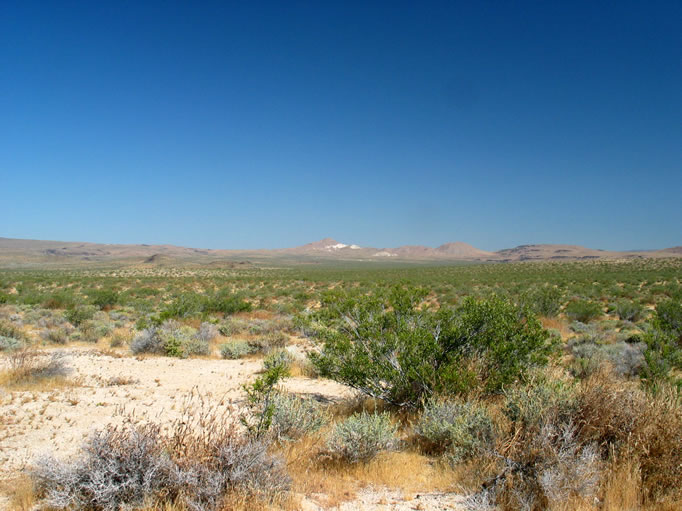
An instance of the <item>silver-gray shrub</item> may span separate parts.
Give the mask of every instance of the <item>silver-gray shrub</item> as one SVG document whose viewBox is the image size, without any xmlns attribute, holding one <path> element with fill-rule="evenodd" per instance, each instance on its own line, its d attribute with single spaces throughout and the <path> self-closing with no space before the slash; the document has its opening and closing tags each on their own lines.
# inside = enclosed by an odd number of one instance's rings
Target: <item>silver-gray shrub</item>
<svg viewBox="0 0 682 511">
<path fill-rule="evenodd" d="M 297 440 L 306 435 L 316 432 L 330 421 L 330 416 L 320 403 L 310 398 L 303 398 L 284 393 L 276 393 L 272 399 L 273 410 L 272 421 L 272 430 L 280 441 L 292 441 Z"/>
<path fill-rule="evenodd" d="M 485 407 L 474 402 L 442 401 L 432 401 L 426 405 L 415 426 L 415 433 L 426 449 L 431 452 L 445 453 L 452 463 L 458 462 L 489 451 L 493 451 L 496 434 L 496 428 L 494 423 Z"/>
<path fill-rule="evenodd" d="M 646 344 L 638 342 L 633 343 L 622 341 L 606 344 L 595 343 L 583 338 L 570 341 L 568 346 L 573 356 L 572 372 L 577 376 L 586 377 L 592 374 L 607 362 L 619 376 L 634 377 L 639 374 L 644 365 L 644 352 Z"/>
<path fill-rule="evenodd" d="M 209 342 L 205 339 L 206 329 L 203 334 L 190 327 L 184 326 L 173 320 L 167 320 L 160 326 L 155 326 L 142 330 L 133 340 L 131 344 L 131 351 L 136 354 L 145 353 L 165 354 L 170 356 L 185 357 L 196 355 L 207 355 L 211 352 Z"/>
<path fill-rule="evenodd" d="M 220 353 L 222 358 L 227 359 L 238 359 L 246 356 L 254 352 L 254 351 L 248 342 L 241 340 L 235 340 L 237 341 L 228 342 L 223 344 L 219 346 Z"/>
<path fill-rule="evenodd" d="M 396 449 L 399 444 L 397 436 L 397 426 L 393 424 L 389 412 L 371 414 L 363 411 L 352 415 L 346 419 L 336 424 L 326 440 L 326 452 L 330 457 L 352 463 L 371 461 L 379 452 Z"/>
<path fill-rule="evenodd" d="M 293 355 L 288 351 L 284 349 L 279 349 L 272 352 L 264 358 L 263 362 L 263 366 L 266 371 L 278 366 L 289 368 L 295 359 Z"/>
<path fill-rule="evenodd" d="M 206 322 L 202 322 L 198 331 L 196 337 L 206 342 L 209 342 L 219 335 L 219 331 L 218 326 L 212 323 Z"/>
<path fill-rule="evenodd" d="M 163 503 L 175 503 L 192 510 L 207 511 L 219 509 L 225 497 L 233 492 L 270 501 L 290 488 L 290 481 L 281 458 L 269 454 L 266 441 L 257 441 L 239 434 L 237 428 L 208 425 L 210 433 L 197 433 L 176 423 L 169 434 L 162 433 L 160 426 L 152 424 L 129 424 L 119 427 L 111 426 L 92 435 L 76 458 L 66 461 L 60 461 L 50 456 L 39 458 L 30 470 L 38 495 L 49 508 L 102 511 L 116 511 Z"/>
<path fill-rule="evenodd" d="M 7 351 L 13 351 L 18 349 L 22 347 L 23 343 L 18 339 L 12 337 L 0 336 L 0 352 Z"/>
<path fill-rule="evenodd" d="M 48 507 L 56 509 L 88 509 L 106 511 L 116 511 L 125 507 L 139 507 L 149 498 L 157 494 L 163 487 L 174 487 L 174 465 L 164 450 L 159 438 L 159 429 L 156 425 L 137 428 L 125 429 L 110 428 L 93 434 L 83 447 L 80 456 L 70 461 L 60 461 L 50 456 L 40 457 L 32 468 L 31 473 L 38 495 L 43 498 Z"/>
<path fill-rule="evenodd" d="M 63 328 L 57 328 L 53 329 L 48 329 L 40 331 L 40 337 L 46 342 L 54 344 L 66 344 L 69 339 L 67 330 Z"/>
<path fill-rule="evenodd" d="M 165 352 L 164 347 L 164 341 L 157 327 L 150 327 L 139 332 L 133 340 L 130 346 L 131 351 L 135 354 L 148 353 L 162 354 Z"/>
</svg>

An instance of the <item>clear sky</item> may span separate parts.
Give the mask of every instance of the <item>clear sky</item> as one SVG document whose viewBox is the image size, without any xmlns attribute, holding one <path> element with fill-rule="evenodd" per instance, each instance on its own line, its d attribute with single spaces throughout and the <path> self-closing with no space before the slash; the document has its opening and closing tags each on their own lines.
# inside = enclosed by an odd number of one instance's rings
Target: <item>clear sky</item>
<svg viewBox="0 0 682 511">
<path fill-rule="evenodd" d="M 2 0 L 0 12 L 0 236 L 121 243 L 164 243 L 213 248 L 269 248 L 291 246 L 330 236 L 347 243 L 376 246 L 433 245 L 460 240 L 490 250 L 530 243 L 572 243 L 607 249 L 660 248 L 682 244 L 682 1 L 456 2 L 328 2 L 50 1 Z"/>
</svg>

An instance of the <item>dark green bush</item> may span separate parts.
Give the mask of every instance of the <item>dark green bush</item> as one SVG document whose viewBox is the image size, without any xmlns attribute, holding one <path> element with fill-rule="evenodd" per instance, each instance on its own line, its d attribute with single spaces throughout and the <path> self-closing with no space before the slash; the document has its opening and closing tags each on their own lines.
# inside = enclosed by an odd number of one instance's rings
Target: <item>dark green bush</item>
<svg viewBox="0 0 682 511">
<path fill-rule="evenodd" d="M 207 295 L 191 293 L 182 294 L 178 296 L 169 304 L 164 309 L 160 315 L 161 320 L 177 318 L 183 318 L 197 316 L 212 313 L 221 313 L 226 316 L 237 312 L 250 311 L 251 307 L 250 303 L 243 300 L 240 296 L 231 294 L 224 292 L 213 295 Z"/>
<path fill-rule="evenodd" d="M 657 305 L 656 309 L 655 324 L 662 330 L 668 332 L 679 339 L 682 343 L 682 301 L 671 299 L 663 302 Z"/>
<path fill-rule="evenodd" d="M 591 301 L 583 300 L 574 300 L 567 305 L 565 311 L 568 318 L 575 321 L 579 321 L 583 323 L 586 323 L 598 317 L 602 314 L 602 309 L 600 304 Z"/>
<path fill-rule="evenodd" d="M 435 394 L 453 394 L 467 391 L 479 382 L 487 392 L 497 392 L 504 386 L 523 378 L 529 368 L 546 364 L 554 348 L 554 341 L 532 313 L 496 296 L 486 300 L 466 299 L 461 307 L 453 310 L 444 307 L 435 312 L 423 304 L 424 291 L 395 287 L 389 292 L 371 296 L 331 295 L 325 298 L 324 307 L 309 320 L 328 324 L 329 328 L 313 330 L 321 337 L 322 350 L 309 356 L 322 375 L 344 383 L 369 395 L 399 406 L 416 407 L 425 399 Z"/>
<path fill-rule="evenodd" d="M 659 388 L 661 383 L 671 380 L 673 369 L 682 369 L 682 348 L 679 344 L 678 340 L 673 333 L 656 328 L 653 328 L 641 337 L 646 344 L 646 348 L 644 352 L 644 366 L 641 374 L 642 380 L 647 387 L 655 391 Z"/>
<path fill-rule="evenodd" d="M 88 295 L 92 304 L 101 309 L 110 308 L 117 304 L 119 300 L 119 296 L 117 292 L 111 289 L 97 289 L 89 292 Z"/>
<path fill-rule="evenodd" d="M 67 310 L 64 315 L 66 319 L 70 322 L 75 326 L 79 326 L 83 322 L 92 319 L 96 311 L 93 307 L 81 305 L 79 305 Z"/>
<path fill-rule="evenodd" d="M 530 288 L 529 290 L 522 294 L 521 301 L 524 305 L 528 306 L 532 311 L 541 316 L 550 317 L 556 316 L 559 312 L 563 301 L 563 293 L 557 287 L 547 286 L 538 286 Z"/>
<path fill-rule="evenodd" d="M 643 316 L 644 311 L 643 307 L 639 304 L 631 301 L 620 301 L 616 303 L 614 310 L 620 319 L 635 322 L 639 321 Z"/>
</svg>

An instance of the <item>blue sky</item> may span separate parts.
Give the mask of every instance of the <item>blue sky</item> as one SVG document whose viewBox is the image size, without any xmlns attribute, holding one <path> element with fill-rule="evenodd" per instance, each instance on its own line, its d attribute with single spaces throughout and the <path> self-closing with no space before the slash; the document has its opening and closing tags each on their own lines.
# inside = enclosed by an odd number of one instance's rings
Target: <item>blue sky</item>
<svg viewBox="0 0 682 511">
<path fill-rule="evenodd" d="M 530 243 L 570 243 L 608 249 L 659 248 L 682 243 L 682 2 L 662 2 L 170 2 L 38 2 L 5 0 L 0 5 L 0 236 L 121 243 L 166 243 L 209 248 L 271 248 L 297 245 L 328 236 L 359 245 L 437 244 L 459 240 L 490 250 Z"/>
</svg>

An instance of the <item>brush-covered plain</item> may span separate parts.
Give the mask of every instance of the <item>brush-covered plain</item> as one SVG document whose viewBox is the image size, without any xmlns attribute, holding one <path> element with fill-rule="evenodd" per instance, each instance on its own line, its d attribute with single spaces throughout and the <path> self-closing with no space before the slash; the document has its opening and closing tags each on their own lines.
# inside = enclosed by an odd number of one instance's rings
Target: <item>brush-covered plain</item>
<svg viewBox="0 0 682 511">
<path fill-rule="evenodd" d="M 453 265 L 319 265 L 266 268 L 117 267 L 75 270 L 0 270 L 0 446 L 5 499 L 0 505 L 19 510 L 40 506 L 59 509 L 303 509 L 680 509 L 682 498 L 682 262 L 678 258 L 637 260 Z"/>
</svg>

